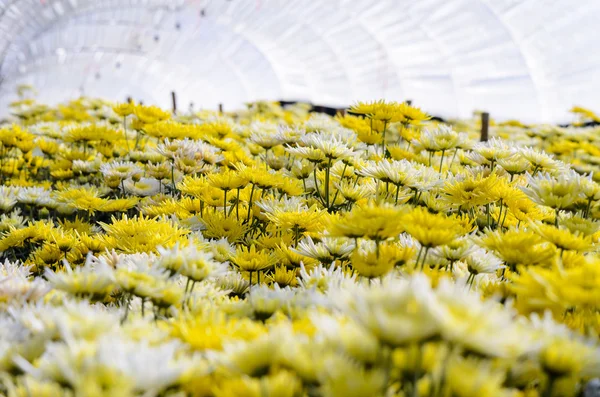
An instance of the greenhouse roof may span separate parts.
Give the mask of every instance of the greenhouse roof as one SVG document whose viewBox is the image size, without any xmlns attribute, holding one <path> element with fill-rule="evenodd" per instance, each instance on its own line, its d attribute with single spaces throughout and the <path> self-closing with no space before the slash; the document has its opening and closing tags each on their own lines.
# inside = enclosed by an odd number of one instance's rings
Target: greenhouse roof
<svg viewBox="0 0 600 397">
<path fill-rule="evenodd" d="M 303 100 L 330 106 L 346 106 L 358 99 L 386 98 L 393 100 L 409 100 L 436 115 L 466 117 L 477 109 L 490 111 L 495 118 L 517 118 L 529 121 L 555 122 L 570 119 L 567 112 L 574 104 L 596 108 L 600 77 L 600 42 L 596 39 L 600 1 L 546 0 L 122 0 L 0 0 L 0 101 L 3 109 L 14 96 L 18 84 L 31 84 L 38 90 L 40 101 L 57 102 L 83 94 L 121 100 L 127 97 L 169 107 L 171 90 L 176 92 L 181 108 L 193 102 L 196 107 L 216 108 L 219 102 L 229 109 L 257 99 Z"/>
</svg>

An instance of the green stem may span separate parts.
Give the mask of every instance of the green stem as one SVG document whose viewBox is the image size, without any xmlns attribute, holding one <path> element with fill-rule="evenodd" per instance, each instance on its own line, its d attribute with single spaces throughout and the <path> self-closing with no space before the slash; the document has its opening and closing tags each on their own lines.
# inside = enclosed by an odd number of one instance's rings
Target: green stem
<svg viewBox="0 0 600 397">
<path fill-rule="evenodd" d="M 268 158 L 269 148 L 266 148 L 265 151 L 265 166 L 268 171 L 269 166 L 268 163 Z"/>
<path fill-rule="evenodd" d="M 443 172 L 442 171 L 443 162 L 445 153 L 445 150 L 442 150 L 441 161 L 440 159 L 439 173 Z"/>
<path fill-rule="evenodd" d="M 346 163 L 344 163 L 344 169 L 343 167 L 342 173 L 340 179 L 340 183 L 343 181 L 344 175 L 348 164 Z M 337 198 L 340 191 L 338 188 L 334 196 L 332 201 L 332 205 L 335 205 L 335 202 Z"/>
<path fill-rule="evenodd" d="M 237 189 L 236 206 L 236 218 L 239 222 L 239 204 L 240 192 L 240 188 Z"/>
<path fill-rule="evenodd" d="M 430 247 L 426 247 L 424 253 L 423 260 L 421 266 L 421 270 L 424 270 L 424 268 L 426 260 Z"/>
<path fill-rule="evenodd" d="M 174 160 L 172 160 L 171 175 L 172 180 L 172 184 L 173 192 L 177 191 L 176 190 L 176 188 L 174 178 Z"/>
<path fill-rule="evenodd" d="M 326 206 L 329 210 L 329 194 L 330 186 L 329 188 L 330 173 L 332 158 L 329 158 L 328 164 L 326 169 L 325 180 L 325 190 L 326 202 Z"/>
<path fill-rule="evenodd" d="M 587 207 L 585 211 L 584 217 L 587 218 L 588 218 L 590 213 L 592 201 L 592 198 L 589 198 L 588 201 Z"/>
<path fill-rule="evenodd" d="M 320 192 L 318 186 L 317 178 L 316 174 L 317 168 L 315 165 L 315 168 L 313 170 L 313 177 L 315 185 L 315 190 L 317 197 L 322 204 L 325 205 L 325 203 L 323 199 L 321 197 Z"/>
<path fill-rule="evenodd" d="M 382 360 L 384 364 L 384 368 L 385 372 L 384 371 L 385 378 L 384 376 L 383 392 L 385 396 L 388 389 L 391 376 L 391 372 L 393 363 L 392 358 L 392 349 L 387 346 L 382 346 Z"/>
<path fill-rule="evenodd" d="M 500 223 L 502 218 L 503 208 L 504 208 L 503 203 L 503 199 L 500 199 L 500 208 L 497 221 L 497 226 L 500 226 Z"/>
<path fill-rule="evenodd" d="M 448 170 L 450 170 L 454 162 L 458 152 L 459 148 L 456 148 L 450 164 L 448 168 Z"/>
<path fill-rule="evenodd" d="M 554 386 L 555 380 L 556 382 L 556 377 L 552 376 L 553 375 L 548 375 L 548 383 L 544 391 L 543 396 L 544 397 L 552 397 Z"/>
<path fill-rule="evenodd" d="M 413 374 L 412 385 L 412 397 L 418 397 L 418 388 L 417 386 L 420 375 L 422 355 L 422 349 L 421 345 L 417 344 L 417 350 L 418 348 L 416 363 Z"/>
<path fill-rule="evenodd" d="M 300 233 L 299 232 L 299 227 L 298 225 L 294 225 L 294 229 L 293 227 L 294 233 L 294 248 L 297 248 L 297 246 L 299 238 Z"/>
<path fill-rule="evenodd" d="M 129 153 L 130 151 L 129 141 L 128 139 L 127 128 L 126 117 L 128 116 L 123 116 L 124 133 L 127 147 L 128 151 Z"/>
<path fill-rule="evenodd" d="M 251 192 L 249 200 L 247 216 L 246 221 L 247 222 L 249 221 L 252 205 L 253 195 L 255 187 L 255 184 L 252 184 Z"/>
<path fill-rule="evenodd" d="M 387 121 L 384 121 L 384 126 L 382 136 L 382 150 L 384 154 L 384 158 L 387 158 L 386 145 L 386 137 L 387 125 Z"/>
<path fill-rule="evenodd" d="M 122 324 L 126 321 L 128 317 L 129 309 L 131 298 L 131 294 L 128 294 L 128 296 L 126 300 L 125 301 L 125 312 L 124 316 L 121 320 L 121 324 Z"/>
<path fill-rule="evenodd" d="M 415 265 L 415 269 L 417 269 L 419 265 L 420 258 L 422 254 L 422 252 L 424 248 L 425 247 L 421 245 L 420 250 L 419 248 L 418 254 Z"/>
</svg>

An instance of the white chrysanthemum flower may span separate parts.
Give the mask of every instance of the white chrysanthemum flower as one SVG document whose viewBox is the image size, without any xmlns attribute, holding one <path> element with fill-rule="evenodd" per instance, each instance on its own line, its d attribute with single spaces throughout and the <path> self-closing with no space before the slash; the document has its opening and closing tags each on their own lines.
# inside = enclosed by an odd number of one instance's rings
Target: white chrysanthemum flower
<svg viewBox="0 0 600 397">
<path fill-rule="evenodd" d="M 452 263 L 462 260 L 473 253 L 478 247 L 474 245 L 468 238 L 463 237 L 458 239 L 447 245 L 437 247 L 432 251 L 434 255 L 445 259 Z"/>
<path fill-rule="evenodd" d="M 387 183 L 391 183 L 397 186 L 415 186 L 419 179 L 418 179 L 420 172 L 410 161 L 404 159 L 398 161 L 394 160 L 374 161 L 369 161 L 358 168 L 356 172 L 358 175 L 370 177 Z"/>
<path fill-rule="evenodd" d="M 102 164 L 99 158 L 95 158 L 93 161 L 74 160 L 72 164 L 72 171 L 76 173 L 87 174 L 95 173 L 99 171 Z"/>
<path fill-rule="evenodd" d="M 417 171 L 417 177 L 415 181 L 410 183 L 407 183 L 406 186 L 414 190 L 421 192 L 429 191 L 438 187 L 444 184 L 445 179 L 442 174 L 430 167 L 426 166 L 422 164 L 414 164 Z"/>
<path fill-rule="evenodd" d="M 180 343 L 175 340 L 153 346 L 146 341 L 133 341 L 118 335 L 107 335 L 99 340 L 97 344 L 97 351 L 95 356 L 98 364 L 115 369 L 129 378 L 134 380 L 134 387 L 137 391 L 158 393 L 176 382 L 188 367 L 185 361 L 176 357 L 181 347 Z"/>
<path fill-rule="evenodd" d="M 134 176 L 140 176 L 143 174 L 143 170 L 138 166 L 134 163 L 129 161 L 114 161 L 109 163 L 103 163 L 100 167 L 100 172 L 106 177 L 117 177 L 122 180 L 130 178 Z"/>
<path fill-rule="evenodd" d="M 220 287 L 224 291 L 226 291 L 236 296 L 242 296 L 249 290 L 250 286 L 249 282 L 242 274 L 237 271 L 230 271 L 225 274 L 219 277 L 215 280 L 215 284 Z"/>
<path fill-rule="evenodd" d="M 511 175 L 517 175 L 527 172 L 531 167 L 531 163 L 524 158 L 519 152 L 514 152 L 511 156 L 504 158 L 498 159 L 497 163 L 501 167 L 508 173 Z"/>
<path fill-rule="evenodd" d="M 533 176 L 527 173 L 528 187 L 519 187 L 532 201 L 558 210 L 567 208 L 576 202 L 576 201 L 585 197 L 582 190 L 582 177 L 572 169 L 568 172 L 553 176 L 546 172 L 541 172 Z"/>
<path fill-rule="evenodd" d="M 252 132 L 248 139 L 249 141 L 258 145 L 267 150 L 284 143 L 284 142 L 279 135 L 276 127 L 271 129 L 259 128 L 261 129 L 255 127 L 254 123 L 250 127 Z"/>
<path fill-rule="evenodd" d="M 479 274 L 488 273 L 493 273 L 504 266 L 502 260 L 490 252 L 482 248 L 477 248 L 470 253 L 465 259 L 470 273 L 475 276 Z"/>
<path fill-rule="evenodd" d="M 56 339 L 66 332 L 74 338 L 86 338 L 93 339 L 119 326 L 121 314 L 121 309 L 110 308 L 101 304 L 91 304 L 87 301 L 65 298 L 60 302 L 60 306 L 40 301 L 21 307 L 11 307 L 8 312 L 33 334 L 45 336 L 49 339 Z"/>
<path fill-rule="evenodd" d="M 586 177 L 581 177 L 579 181 L 580 181 L 581 185 L 581 190 L 586 199 L 590 201 L 596 201 L 600 200 L 600 184 L 592 180 L 592 174 L 590 174 Z"/>
<path fill-rule="evenodd" d="M 329 291 L 332 301 L 338 305 L 341 310 L 375 335 L 381 342 L 391 346 L 403 346 L 408 343 L 422 341 L 434 336 L 440 331 L 436 314 L 440 309 L 434 293 L 426 276 L 417 274 L 408 280 L 387 278 L 382 284 L 372 288 L 359 285 L 353 287 L 347 286 Z"/>
<path fill-rule="evenodd" d="M 304 127 L 307 132 L 324 131 L 332 130 L 338 128 L 339 128 L 339 124 L 330 117 L 324 114 L 320 113 L 311 113 L 309 119 L 304 122 Z"/>
<path fill-rule="evenodd" d="M 124 180 L 123 186 L 126 192 L 138 196 L 142 196 L 142 197 L 155 195 L 159 193 L 161 184 L 157 179 L 153 178 L 147 178 L 143 177 L 136 181 L 130 179 Z"/>
<path fill-rule="evenodd" d="M 0 186 L 0 211 L 4 212 L 8 212 L 15 206 L 18 201 L 17 198 L 18 190 L 12 187 Z"/>
<path fill-rule="evenodd" d="M 467 154 L 472 160 L 481 165 L 486 165 L 496 163 L 501 159 L 507 158 L 513 155 L 515 151 L 515 147 L 506 141 L 495 137 L 492 137 L 489 141 L 483 142 L 478 142 L 473 145 L 472 151 Z"/>
<path fill-rule="evenodd" d="M 531 147 L 525 147 L 516 149 L 522 156 L 524 158 L 531 163 L 531 165 L 534 171 L 541 170 L 548 171 L 556 169 L 558 166 L 558 162 L 553 157 L 542 151 Z"/>
<path fill-rule="evenodd" d="M 186 138 L 184 139 L 171 140 L 167 139 L 156 147 L 156 151 L 171 161 L 178 157 L 183 158 L 195 158 L 196 153 L 200 154 L 197 159 L 209 162 L 208 160 L 212 158 L 212 156 L 216 155 L 217 149 L 212 146 L 200 141 L 197 141 Z"/>
<path fill-rule="evenodd" d="M 300 139 L 299 143 L 306 148 L 310 148 L 315 149 L 323 153 L 324 157 L 331 160 L 338 159 L 344 160 L 353 157 L 355 154 L 353 148 L 347 145 L 347 141 L 343 141 L 342 139 L 336 139 L 332 134 L 318 133 L 310 133 L 305 135 Z M 302 149 L 303 148 L 290 148 L 287 150 L 291 153 L 297 151 L 299 156 L 302 152 L 295 149 Z"/>
<path fill-rule="evenodd" d="M 379 342 L 375 336 L 357 323 L 352 321 L 347 321 L 346 317 L 338 314 L 333 316 L 328 314 L 326 315 L 318 312 L 314 312 L 310 314 L 311 321 L 317 329 L 317 339 L 323 339 L 324 344 L 337 350 L 359 361 L 369 363 L 376 363 L 379 358 L 380 348 Z"/>
<path fill-rule="evenodd" d="M 276 134 L 278 140 L 284 144 L 292 144 L 297 142 L 306 134 L 306 130 L 299 126 L 279 125 Z"/>
<path fill-rule="evenodd" d="M 202 250 L 192 243 L 182 248 L 178 242 L 173 248 L 165 248 L 159 247 L 158 252 L 157 265 L 162 267 L 171 272 L 180 274 L 195 282 L 199 282 L 209 278 L 217 277 L 226 273 L 229 268 L 227 264 L 216 261 L 212 252 Z"/>
<path fill-rule="evenodd" d="M 347 258 L 351 254 L 355 247 L 355 243 L 352 239 L 340 237 L 323 237 L 321 240 L 322 244 L 326 247 L 333 259 L 342 259 Z"/>
<path fill-rule="evenodd" d="M 326 267 L 321 264 L 307 269 L 303 264 L 301 264 L 300 275 L 298 278 L 299 285 L 306 290 L 314 290 L 324 292 L 332 288 L 342 288 L 343 285 L 353 285 L 355 282 L 357 277 L 356 273 L 350 274 L 345 273 L 341 267 L 337 267 L 333 265 Z"/>
<path fill-rule="evenodd" d="M 93 256 L 89 254 L 84 265 L 72 269 L 68 262 L 64 260 L 65 272 L 56 272 L 49 268 L 45 268 L 45 276 L 49 283 L 55 288 L 72 294 L 78 296 L 104 296 L 109 293 L 116 284 L 116 279 L 114 269 L 105 262 L 92 260 Z"/>
<path fill-rule="evenodd" d="M 531 333 L 526 327 L 514 321 L 516 313 L 512 310 L 493 300 L 482 300 L 479 294 L 469 291 L 460 285 L 445 279 L 440 282 L 435 292 L 436 299 L 440 304 L 430 306 L 433 312 L 442 337 L 446 340 L 476 354 L 493 357 L 521 357 L 525 354 L 535 351 L 536 345 Z"/>
<path fill-rule="evenodd" d="M 209 247 L 212 251 L 216 260 L 223 262 L 228 261 L 230 257 L 234 254 L 236 250 L 234 245 L 232 245 L 226 238 L 222 238 L 218 240 L 211 240 Z"/>
<path fill-rule="evenodd" d="M 296 248 L 292 248 L 291 250 L 301 255 L 306 256 L 310 258 L 316 259 L 323 263 L 330 263 L 333 261 L 333 257 L 330 252 L 328 248 L 322 243 L 315 243 L 309 235 L 298 243 Z"/>
<path fill-rule="evenodd" d="M 271 214 L 277 211 L 287 212 L 298 211 L 307 211 L 308 207 L 302 198 L 298 196 L 293 196 L 289 197 L 285 195 L 280 199 L 273 197 L 268 198 L 257 201 L 254 204 L 265 212 Z"/>
<path fill-rule="evenodd" d="M 288 305 L 296 293 L 288 287 L 280 288 L 279 285 L 275 283 L 273 287 L 263 284 L 251 287 L 247 299 L 252 311 L 257 318 L 263 320 L 268 318 L 278 310 L 284 309 Z"/>
<path fill-rule="evenodd" d="M 50 190 L 46 189 L 42 187 L 22 187 L 17 194 L 17 201 L 23 204 L 30 205 L 37 205 L 42 206 L 48 204 L 52 202 Z"/>
<path fill-rule="evenodd" d="M 4 263 L 0 263 L 0 302 L 5 302 L 13 306 L 18 304 L 22 304 L 26 302 L 35 302 L 42 298 L 51 288 L 44 280 L 36 278 L 31 278 L 30 271 L 31 267 L 23 265 L 19 262 L 11 262 L 5 259 Z"/>
<path fill-rule="evenodd" d="M 416 148 L 430 152 L 445 151 L 462 146 L 468 139 L 468 135 L 465 133 L 459 133 L 453 130 L 451 126 L 442 124 L 439 124 L 435 130 L 424 128 L 418 140 L 413 140 L 412 142 Z"/>
</svg>

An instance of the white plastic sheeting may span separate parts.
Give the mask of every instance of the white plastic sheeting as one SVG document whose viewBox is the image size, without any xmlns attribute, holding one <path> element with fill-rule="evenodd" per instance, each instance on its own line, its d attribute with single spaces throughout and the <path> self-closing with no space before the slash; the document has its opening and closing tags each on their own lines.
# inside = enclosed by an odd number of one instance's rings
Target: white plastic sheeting
<svg viewBox="0 0 600 397">
<path fill-rule="evenodd" d="M 25 83 L 36 86 L 40 100 L 52 103 L 85 94 L 123 101 L 127 96 L 169 108 L 171 91 L 177 92 L 179 109 L 186 109 L 191 101 L 197 107 L 215 108 L 221 102 L 228 110 L 257 99 L 305 100 L 324 105 L 345 106 L 357 100 L 385 98 L 395 100 L 412 99 L 415 104 L 436 115 L 468 117 L 476 109 L 490 111 L 493 118 L 516 118 L 528 121 L 556 122 L 570 120 L 568 109 L 575 104 L 599 109 L 600 43 L 596 25 L 600 12 L 599 0 L 41 0 L 0 0 L 0 107 L 4 113 L 7 103 L 15 98 L 15 85 Z"/>
</svg>

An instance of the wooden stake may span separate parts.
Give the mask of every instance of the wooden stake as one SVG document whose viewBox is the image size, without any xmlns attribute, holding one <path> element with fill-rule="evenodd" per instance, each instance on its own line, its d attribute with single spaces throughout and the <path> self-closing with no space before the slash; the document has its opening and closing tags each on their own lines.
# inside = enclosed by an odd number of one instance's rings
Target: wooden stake
<svg viewBox="0 0 600 397">
<path fill-rule="evenodd" d="M 174 115 L 177 111 L 176 97 L 176 93 L 173 91 L 171 92 L 172 100 L 172 111 Z"/>
<path fill-rule="evenodd" d="M 488 141 L 489 133 L 489 113 L 484 111 L 481 115 L 481 141 L 483 142 Z"/>
<path fill-rule="evenodd" d="M 223 104 L 221 103 L 219 103 L 218 108 L 220 114 L 223 114 Z"/>
</svg>

